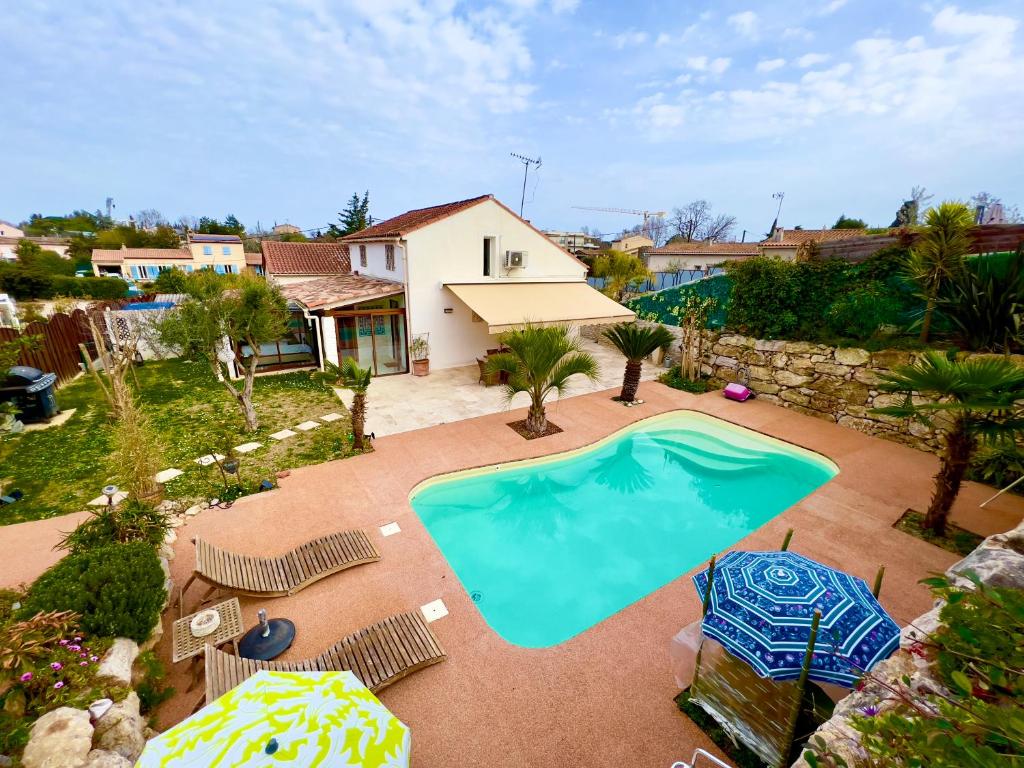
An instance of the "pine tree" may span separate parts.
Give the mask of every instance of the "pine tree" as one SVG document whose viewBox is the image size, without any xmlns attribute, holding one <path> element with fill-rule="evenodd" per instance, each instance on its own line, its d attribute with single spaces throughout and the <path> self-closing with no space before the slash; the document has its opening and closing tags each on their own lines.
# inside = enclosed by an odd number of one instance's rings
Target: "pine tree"
<svg viewBox="0 0 1024 768">
<path fill-rule="evenodd" d="M 343 236 L 366 229 L 369 225 L 369 195 L 367 190 L 361 199 L 357 193 L 353 193 L 345 209 L 339 213 L 339 225 L 331 225 L 331 234 L 338 236 Z"/>
</svg>

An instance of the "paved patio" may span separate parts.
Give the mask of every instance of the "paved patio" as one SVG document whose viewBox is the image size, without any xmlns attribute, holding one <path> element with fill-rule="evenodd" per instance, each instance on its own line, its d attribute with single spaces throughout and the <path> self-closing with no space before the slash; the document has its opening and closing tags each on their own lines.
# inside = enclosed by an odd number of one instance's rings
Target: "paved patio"
<svg viewBox="0 0 1024 768">
<path fill-rule="evenodd" d="M 485 387 L 479 384 L 479 367 L 475 365 L 432 371 L 428 377 L 415 377 L 410 374 L 379 377 L 373 380 L 367 398 L 366 431 L 380 437 L 488 414 L 504 412 L 510 409 L 500 386 Z M 621 387 L 626 359 L 612 347 L 583 339 L 584 349 L 597 359 L 600 369 L 599 380 L 593 383 L 578 377 L 571 381 L 566 397 Z M 664 369 L 646 362 L 643 367 L 642 380 L 654 380 Z M 529 402 L 527 394 L 518 394 L 510 407 L 525 407 Z M 352 405 L 352 393 L 345 390 L 336 390 L 348 408 Z M 554 421 L 558 421 L 558 403 L 556 397 L 548 413 Z M 411 402 L 417 403 L 415 408 L 408 407 Z"/>
<path fill-rule="evenodd" d="M 568 641 L 546 650 L 511 646 L 491 630 L 408 503 L 409 491 L 421 480 L 439 473 L 557 452 L 586 445 L 640 418 L 683 407 L 706 412 L 825 454 L 839 465 L 841 474 L 802 501 L 735 544 L 737 549 L 777 548 L 787 528 L 796 528 L 792 549 L 870 580 L 880 562 L 888 566 L 880 601 L 902 623 L 930 608 L 929 594 L 917 580 L 951 565 L 957 557 L 890 527 L 906 508 L 926 503 L 938 461 L 933 456 L 758 401 L 740 404 L 726 401 L 716 392 L 697 397 L 650 382 L 640 387 L 646 405 L 625 409 L 604 391 L 561 402 L 553 415 L 565 432 L 528 443 L 504 424 L 525 412 L 497 413 L 377 439 L 375 453 L 295 470 L 279 490 L 239 500 L 232 508 L 205 511 L 180 530 L 172 571 L 177 584 L 183 583 L 193 567 L 192 536 L 238 551 L 274 555 L 326 531 L 363 527 L 382 553 L 382 561 L 328 578 L 289 598 L 241 600 L 245 623 L 255 624 L 257 608 L 295 620 L 299 635 L 284 659 L 311 657 L 343 635 L 386 616 L 442 598 L 451 614 L 432 625 L 448 653 L 448 661 L 418 673 L 383 691 L 380 698 L 412 728 L 416 766 L 423 768 L 458 766 L 666 766 L 709 741 L 674 705 L 675 688 L 669 662 L 669 639 L 683 626 L 698 618 L 701 607 L 686 574 Z M 953 514 L 956 521 L 982 534 L 1009 529 L 1024 515 L 1024 498 L 1004 497 L 983 512 L 976 505 L 992 493 L 987 487 L 967 482 Z M 170 671 L 178 693 L 159 713 L 164 728 L 187 715 L 199 693 L 185 694 L 187 670 L 181 664 Z M 382 538 L 377 526 L 398 521 L 402 533 Z M 166 661 L 170 658 L 169 631 L 157 650 Z"/>
</svg>

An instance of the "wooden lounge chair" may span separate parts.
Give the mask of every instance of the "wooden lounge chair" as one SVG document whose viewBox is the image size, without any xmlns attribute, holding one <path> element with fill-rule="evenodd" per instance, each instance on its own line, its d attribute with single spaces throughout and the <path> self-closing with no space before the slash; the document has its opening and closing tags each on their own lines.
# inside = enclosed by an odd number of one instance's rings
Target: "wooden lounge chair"
<svg viewBox="0 0 1024 768">
<path fill-rule="evenodd" d="M 220 549 L 198 537 L 193 539 L 196 560 L 193 574 L 183 586 L 179 600 L 183 607 L 185 593 L 196 578 L 211 586 L 199 603 L 205 602 L 216 590 L 251 596 L 285 596 L 290 595 L 323 578 L 351 567 L 380 560 L 380 555 L 363 530 L 352 530 L 327 535 L 305 543 L 281 556 L 270 558 L 243 555 Z"/>
<path fill-rule="evenodd" d="M 315 658 L 295 662 L 263 661 L 242 658 L 206 645 L 205 650 L 205 702 L 212 702 L 260 670 L 283 671 L 351 671 L 372 691 L 376 692 L 412 673 L 446 659 L 446 653 L 419 610 L 391 616 L 344 638 Z"/>
</svg>

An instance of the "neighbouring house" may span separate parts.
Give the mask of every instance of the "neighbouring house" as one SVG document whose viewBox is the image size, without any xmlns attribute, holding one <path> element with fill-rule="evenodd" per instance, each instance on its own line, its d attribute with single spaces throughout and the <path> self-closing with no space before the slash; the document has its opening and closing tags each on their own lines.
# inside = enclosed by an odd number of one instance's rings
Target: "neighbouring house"
<svg viewBox="0 0 1024 768">
<path fill-rule="evenodd" d="M 671 243 L 645 252 L 642 257 L 648 269 L 652 272 L 666 272 L 700 270 L 706 271 L 713 267 L 721 266 L 729 262 L 741 260 L 757 256 L 760 251 L 757 243 L 697 241 Z"/>
<path fill-rule="evenodd" d="M 301 232 L 300 228 L 291 224 L 286 223 L 282 224 L 276 224 L 272 229 L 272 234 L 276 235 L 295 234 L 300 234 Z"/>
<path fill-rule="evenodd" d="M 70 245 L 70 238 L 47 236 L 34 236 L 26 237 L 23 230 L 7 221 L 0 220 L 0 261 L 16 261 L 18 244 L 23 239 L 27 239 L 37 244 L 43 249 L 55 252 L 63 258 L 67 259 Z"/>
<path fill-rule="evenodd" d="M 141 248 L 93 249 L 92 254 L 93 273 L 99 276 L 118 276 L 133 282 L 153 280 L 164 270 L 177 268 L 187 272 L 207 268 L 223 274 L 241 273 L 247 266 L 261 268 L 262 258 L 260 254 L 245 254 L 241 239 L 236 235 L 189 234 L 184 248 Z"/>
<path fill-rule="evenodd" d="M 348 245 L 340 242 L 284 242 L 264 239 L 261 244 L 263 270 L 266 277 L 279 285 L 284 285 L 323 277 L 349 274 L 351 270 Z"/>
<path fill-rule="evenodd" d="M 642 235 L 630 235 L 613 242 L 612 249 L 626 253 L 635 256 L 639 256 L 643 251 L 654 247 L 654 241 L 649 237 Z"/>
<path fill-rule="evenodd" d="M 577 255 L 581 253 L 587 254 L 598 252 L 601 248 L 600 239 L 582 232 L 573 232 L 545 230 L 544 234 L 555 243 L 566 250 Z"/>
<path fill-rule="evenodd" d="M 411 342 L 418 338 L 429 342 L 432 369 L 469 365 L 498 345 L 497 334 L 528 322 L 579 325 L 605 323 L 634 319 L 635 314 L 587 285 L 585 265 L 491 195 L 409 211 L 344 238 L 350 260 L 350 272 L 283 284 L 282 292 L 297 309 L 308 329 L 303 344 L 322 361 L 337 363 L 352 357 L 378 375 L 408 373 Z"/>
<path fill-rule="evenodd" d="M 772 235 L 757 244 L 761 254 L 775 256 L 787 261 L 795 260 L 798 251 L 802 245 L 812 242 L 822 243 L 861 237 L 865 236 L 867 230 L 859 229 L 793 229 L 789 230 L 776 226 L 773 230 Z"/>
</svg>

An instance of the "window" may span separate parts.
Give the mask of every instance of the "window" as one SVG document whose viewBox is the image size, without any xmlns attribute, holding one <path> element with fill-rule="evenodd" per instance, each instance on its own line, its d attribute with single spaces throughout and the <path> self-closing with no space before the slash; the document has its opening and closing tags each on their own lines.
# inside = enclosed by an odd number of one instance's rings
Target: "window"
<svg viewBox="0 0 1024 768">
<path fill-rule="evenodd" d="M 155 265 L 150 265 L 146 267 L 146 271 L 147 277 L 151 278 L 155 278 L 159 275 L 160 271 L 159 267 Z"/>
<path fill-rule="evenodd" d="M 218 274 L 226 274 L 226 269 L 225 265 L 218 264 L 213 266 L 214 271 Z"/>
<path fill-rule="evenodd" d="M 207 246 L 203 246 L 203 254 L 209 256 L 213 254 L 212 246 L 206 245 Z"/>
<path fill-rule="evenodd" d="M 231 251 L 230 246 L 222 246 L 222 255 L 223 255 L 227 256 L 231 254 Z"/>
<path fill-rule="evenodd" d="M 360 265 L 363 269 L 367 267 L 367 253 L 365 245 L 359 245 L 359 251 Z"/>
<path fill-rule="evenodd" d="M 390 271 L 395 271 L 395 248 L 393 244 L 385 244 L 385 268 Z"/>
<path fill-rule="evenodd" d="M 183 270 L 187 273 L 192 273 L 193 271 L 193 266 L 191 265 L 185 265 Z"/>
<path fill-rule="evenodd" d="M 140 268 L 137 266 L 133 265 L 130 267 L 131 277 L 137 280 L 142 278 L 142 274 Z"/>
<path fill-rule="evenodd" d="M 234 272 L 234 265 L 225 265 L 224 268 L 224 273 L 227 274 L 233 274 Z"/>
<path fill-rule="evenodd" d="M 491 238 L 484 238 L 483 243 L 483 276 L 490 276 L 491 272 L 490 266 L 491 264 Z"/>
</svg>

